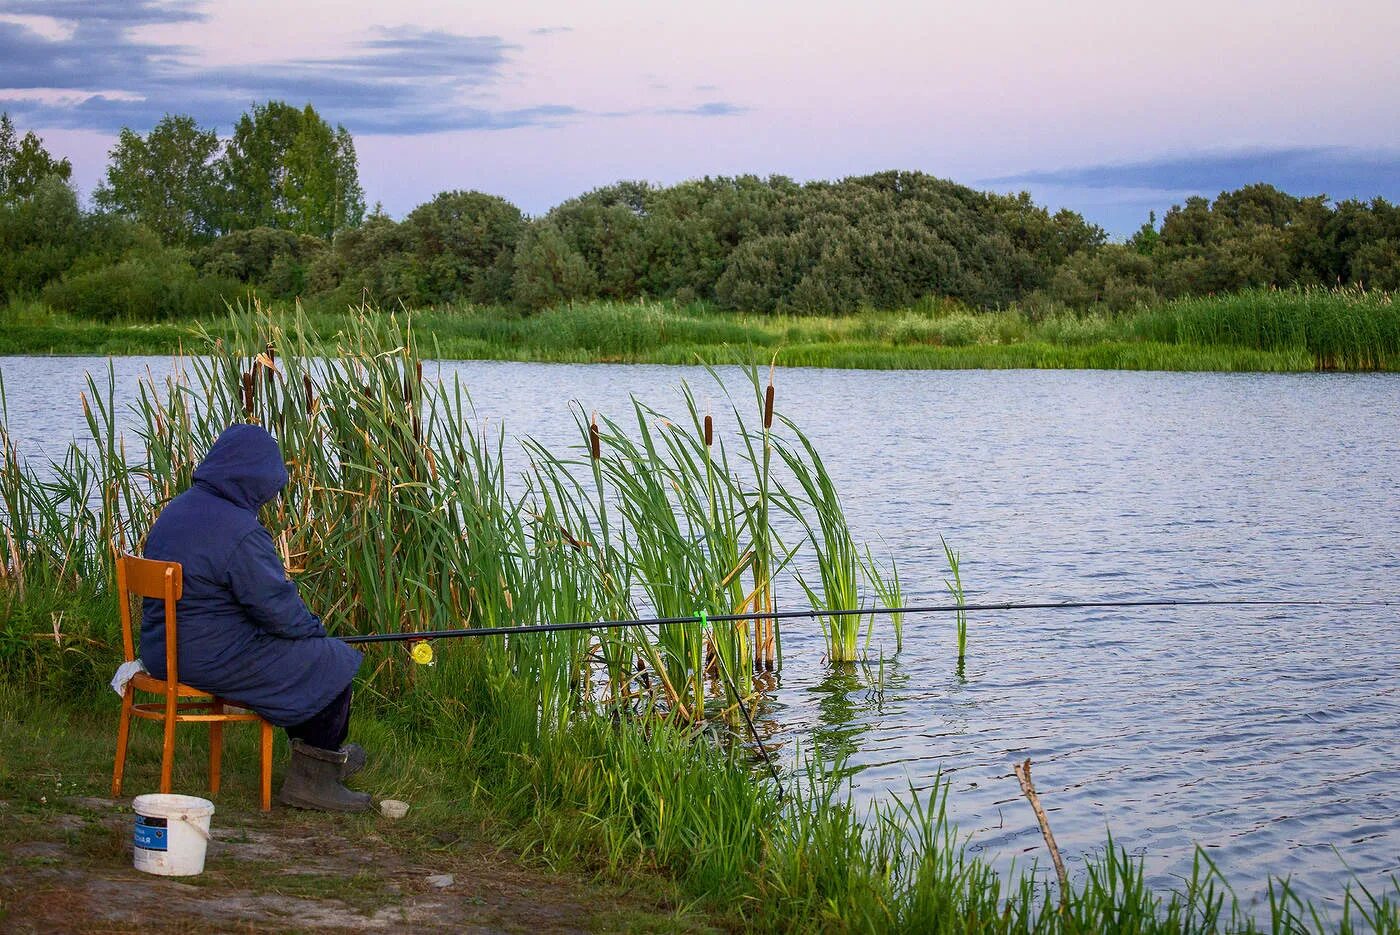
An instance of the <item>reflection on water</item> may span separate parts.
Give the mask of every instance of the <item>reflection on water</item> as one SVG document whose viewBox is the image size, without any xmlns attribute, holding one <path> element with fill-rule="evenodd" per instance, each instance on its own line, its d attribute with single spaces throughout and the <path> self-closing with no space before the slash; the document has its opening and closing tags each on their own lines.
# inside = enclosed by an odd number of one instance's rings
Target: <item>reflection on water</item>
<svg viewBox="0 0 1400 935">
<path fill-rule="evenodd" d="M 856 718 L 857 713 L 865 713 L 863 709 L 873 708 L 871 690 L 860 676 L 858 667 L 846 665 L 832 670 L 823 681 L 806 690 L 814 696 L 818 725 L 812 735 L 811 741 L 813 752 L 825 762 L 847 761 L 859 748 L 857 740 L 870 729 L 868 717 Z"/>
<path fill-rule="evenodd" d="M 1152 886 L 1171 886 L 1190 873 L 1194 845 L 1204 846 L 1243 898 L 1256 896 L 1267 874 L 1287 874 L 1307 898 L 1335 898 L 1348 876 L 1343 859 L 1375 890 L 1400 869 L 1400 611 L 1395 608 L 1154 608 L 973 614 L 964 677 L 955 671 L 956 639 L 952 617 L 909 617 L 901 655 L 885 641 L 883 683 L 868 670 L 825 667 L 817 624 L 797 621 L 784 626 L 781 682 L 755 711 L 756 727 L 789 764 L 809 753 L 846 762 L 857 803 L 875 802 L 947 779 L 950 814 L 978 852 L 1001 864 L 1044 854 L 1036 822 L 1011 773 L 1012 761 L 1032 757 L 1038 789 L 1072 874 L 1112 830 L 1115 843 L 1145 858 Z M 1071 372 L 853 372 L 797 370 L 778 373 L 778 410 L 800 422 L 819 449 L 842 495 L 856 536 L 897 559 L 909 602 L 947 602 L 941 533 L 960 554 L 969 601 L 1155 597 L 1393 598 L 1400 578 L 1400 379 L 1392 375 L 1241 375 Z M 630 392 L 672 410 L 681 378 L 693 381 L 702 407 L 719 396 L 697 368 L 539 365 L 468 362 L 441 366 L 464 379 L 482 416 L 555 447 L 576 442 L 570 400 L 605 414 L 621 412 Z M 15 439 L 25 453 L 53 453 L 79 426 L 78 392 L 89 360 L 0 358 Z M 119 384 L 133 385 L 139 371 L 169 367 L 164 358 L 119 361 Z M 717 435 L 732 432 L 717 405 Z"/>
</svg>

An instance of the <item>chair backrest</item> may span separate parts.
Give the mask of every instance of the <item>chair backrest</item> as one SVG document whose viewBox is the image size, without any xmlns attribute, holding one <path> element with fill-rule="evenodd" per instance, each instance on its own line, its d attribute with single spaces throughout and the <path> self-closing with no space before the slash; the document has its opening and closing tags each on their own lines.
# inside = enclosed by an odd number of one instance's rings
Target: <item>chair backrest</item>
<svg viewBox="0 0 1400 935">
<path fill-rule="evenodd" d="M 125 661 L 132 661 L 135 657 L 135 645 L 132 629 L 131 596 L 164 600 L 166 666 L 166 678 L 172 685 L 178 681 L 177 662 L 176 603 L 182 595 L 182 568 L 179 563 L 150 560 L 127 554 L 118 554 L 116 562 L 116 574 Z"/>
</svg>

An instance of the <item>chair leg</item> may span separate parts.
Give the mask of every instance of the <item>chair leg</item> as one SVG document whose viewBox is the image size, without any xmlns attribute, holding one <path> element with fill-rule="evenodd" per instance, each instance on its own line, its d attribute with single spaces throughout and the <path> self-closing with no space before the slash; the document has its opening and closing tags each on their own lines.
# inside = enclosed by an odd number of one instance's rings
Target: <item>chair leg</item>
<svg viewBox="0 0 1400 935">
<path fill-rule="evenodd" d="M 131 715 L 132 697 L 132 689 L 129 685 L 124 691 L 119 722 L 119 727 L 111 790 L 113 798 L 120 797 L 121 793 L 124 768 L 127 753 Z"/>
<path fill-rule="evenodd" d="M 261 727 L 260 746 L 261 790 L 261 811 L 270 812 L 272 807 L 271 792 L 273 748 L 273 726 L 265 720 L 260 722 Z"/>
<path fill-rule="evenodd" d="M 221 754 L 223 726 L 221 722 L 210 722 L 209 743 L 209 786 L 211 796 L 217 795 L 220 789 Z M 224 703 L 220 700 L 214 699 L 211 705 L 211 714 L 224 714 Z"/>
<path fill-rule="evenodd" d="M 173 763 L 175 743 L 175 733 L 176 723 L 173 705 L 168 707 L 165 718 L 163 722 L 164 734 L 160 791 L 166 794 L 172 792 L 173 778 Z"/>
</svg>

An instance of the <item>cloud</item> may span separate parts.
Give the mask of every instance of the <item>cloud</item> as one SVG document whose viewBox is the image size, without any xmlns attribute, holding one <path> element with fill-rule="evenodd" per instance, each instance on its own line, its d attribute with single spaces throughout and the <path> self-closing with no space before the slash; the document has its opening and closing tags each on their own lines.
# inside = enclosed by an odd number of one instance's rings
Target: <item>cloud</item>
<svg viewBox="0 0 1400 935">
<path fill-rule="evenodd" d="M 408 27 L 385 28 L 341 55 L 250 66 L 202 66 L 185 46 L 139 40 L 131 34 L 136 26 L 203 21 L 206 17 L 195 4 L 176 5 L 145 0 L 50 0 L 41 5 L 0 0 L 0 25 L 1 107 L 29 125 L 114 131 L 123 127 L 146 129 L 168 113 L 189 113 L 203 124 L 228 127 L 255 102 L 277 98 L 298 105 L 311 101 L 329 118 L 364 133 L 415 134 L 464 129 L 501 129 L 534 125 L 554 126 L 583 113 L 557 102 L 500 111 L 469 105 L 468 95 L 499 80 L 515 47 L 496 36 L 474 36 Z M 41 7 L 43 16 L 77 23 L 70 33 L 48 36 L 25 22 Z"/>
<path fill-rule="evenodd" d="M 748 112 L 750 108 L 725 101 L 710 101 L 692 107 L 682 108 L 667 108 L 656 111 L 661 114 L 674 115 L 708 117 L 725 116 L 736 116 Z"/>
<path fill-rule="evenodd" d="M 49 39 L 26 24 L 0 20 L 0 60 L 5 63 L 0 76 L 0 84 L 9 89 L 107 89 L 132 83 L 145 84 L 158 79 L 169 68 L 168 59 L 185 54 L 180 46 L 139 42 L 127 37 L 125 28 L 110 29 L 104 19 L 81 23 L 67 38 Z"/>
<path fill-rule="evenodd" d="M 470 83 L 481 83 L 494 78 L 505 61 L 507 51 L 516 48 L 493 36 L 480 37 L 464 36 L 437 30 L 418 30 L 411 27 L 380 29 L 380 37 L 361 43 L 362 53 L 352 56 L 307 61 L 302 65 L 315 68 L 338 67 L 368 75 L 380 75 L 394 78 L 425 77 Z"/>
<path fill-rule="evenodd" d="M 1326 194 L 1335 199 L 1400 195 L 1400 151 L 1323 147 L 1277 147 L 1176 155 L 1138 161 L 1035 171 L 985 180 L 988 185 L 1027 184 L 1097 189 L 1145 189 L 1166 192 L 1190 192 L 1212 194 L 1258 182 L 1268 182 L 1285 191 L 1300 195 Z"/>
<path fill-rule="evenodd" d="M 41 16 L 54 19 L 93 23 L 117 23 L 127 26 L 135 26 L 205 21 L 207 15 L 192 7 L 200 4 L 162 2 L 158 0 L 0 0 L 0 14 L 24 16 Z"/>
<path fill-rule="evenodd" d="M 360 133 L 410 135 L 455 130 L 491 130 L 533 126 L 551 127 L 586 117 L 607 116 L 555 102 L 498 110 L 471 103 L 479 92 L 502 80 L 518 47 L 495 35 L 468 35 L 410 27 L 381 28 L 342 54 L 254 65 L 203 66 L 190 48 L 176 43 L 148 41 L 135 35 L 138 27 L 207 21 L 202 2 L 164 2 L 153 0 L 0 0 L 0 107 L 29 126 L 113 132 L 124 127 L 145 130 L 169 113 L 192 114 L 201 124 L 227 129 L 254 103 L 269 100 L 314 104 L 327 118 Z M 632 111 L 629 115 L 653 113 L 706 117 L 742 114 L 745 108 L 720 100 L 691 107 Z M 570 26 L 547 26 L 529 31 L 538 36 L 572 31 Z M 54 22 L 64 29 L 44 28 Z"/>
<path fill-rule="evenodd" d="M 591 116 L 615 119 L 662 115 L 667 116 L 713 117 L 720 116 L 736 116 L 749 112 L 750 108 L 728 102 L 712 101 L 689 107 L 641 108 L 622 110 L 593 112 Z"/>
</svg>

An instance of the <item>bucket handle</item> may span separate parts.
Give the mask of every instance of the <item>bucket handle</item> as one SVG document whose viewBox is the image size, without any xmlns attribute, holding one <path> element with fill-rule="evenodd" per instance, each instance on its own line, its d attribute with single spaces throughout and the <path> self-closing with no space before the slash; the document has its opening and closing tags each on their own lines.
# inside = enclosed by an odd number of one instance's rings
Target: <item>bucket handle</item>
<svg viewBox="0 0 1400 935">
<path fill-rule="evenodd" d="M 183 821 L 193 830 L 203 837 L 207 844 L 212 840 L 210 833 L 203 828 L 187 814 L 183 813 L 177 816 L 175 820 Z"/>
</svg>

